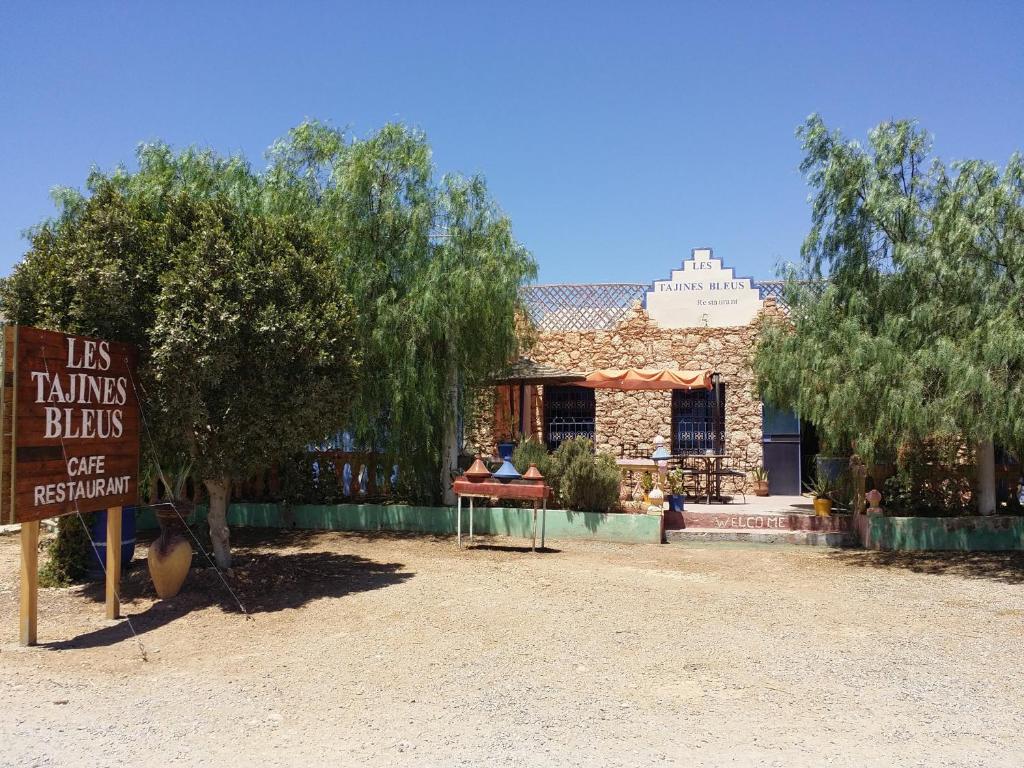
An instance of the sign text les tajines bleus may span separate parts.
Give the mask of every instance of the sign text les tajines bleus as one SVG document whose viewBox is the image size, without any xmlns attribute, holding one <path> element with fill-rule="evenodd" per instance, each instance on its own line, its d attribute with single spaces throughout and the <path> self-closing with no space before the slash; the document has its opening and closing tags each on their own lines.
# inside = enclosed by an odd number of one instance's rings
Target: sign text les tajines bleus
<svg viewBox="0 0 1024 768">
<path fill-rule="evenodd" d="M 4 336 L 5 394 L 3 404 L 4 442 L 0 487 L 4 489 L 0 517 L 10 520 L 27 521 L 79 511 L 83 512 L 136 503 L 138 496 L 138 478 L 140 418 L 134 383 L 137 353 L 132 345 L 24 327 L 7 327 Z"/>
</svg>

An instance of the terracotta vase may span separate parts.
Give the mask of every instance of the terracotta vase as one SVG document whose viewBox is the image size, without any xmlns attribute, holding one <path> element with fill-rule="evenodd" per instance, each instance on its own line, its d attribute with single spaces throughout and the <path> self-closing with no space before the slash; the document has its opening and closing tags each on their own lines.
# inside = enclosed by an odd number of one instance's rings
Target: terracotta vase
<svg viewBox="0 0 1024 768">
<path fill-rule="evenodd" d="M 182 530 L 181 517 L 169 505 L 158 507 L 157 517 L 161 527 L 160 535 L 149 548 L 147 559 L 151 577 L 158 596 L 163 599 L 171 598 L 178 594 L 191 566 L 192 560 L 192 549 Z"/>
<path fill-rule="evenodd" d="M 883 495 L 876 489 L 873 489 L 865 494 L 865 498 L 868 504 L 867 514 L 879 515 L 882 511 L 879 506 Z"/>
<path fill-rule="evenodd" d="M 753 488 L 755 496 L 762 497 L 769 497 L 769 485 L 767 481 L 755 481 Z"/>
</svg>

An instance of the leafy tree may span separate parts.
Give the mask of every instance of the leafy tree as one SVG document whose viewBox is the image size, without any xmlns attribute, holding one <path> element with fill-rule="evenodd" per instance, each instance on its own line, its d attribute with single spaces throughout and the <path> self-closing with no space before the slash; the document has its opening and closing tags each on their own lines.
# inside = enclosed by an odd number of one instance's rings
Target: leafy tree
<svg viewBox="0 0 1024 768">
<path fill-rule="evenodd" d="M 132 342 L 140 346 L 140 384 L 145 393 L 144 410 L 153 440 L 147 447 L 165 464 L 185 453 L 210 494 L 209 525 L 217 562 L 224 569 L 231 564 L 226 510 L 230 479 L 243 477 L 327 434 L 346 419 L 356 368 L 353 309 L 326 241 L 309 222 L 282 209 L 264 180 L 239 158 L 221 158 L 209 152 L 172 153 L 165 145 L 142 146 L 137 173 L 90 174 L 85 195 L 61 190 L 59 217 L 36 228 L 29 252 L 0 287 L 0 310 L 14 322 Z"/>
<path fill-rule="evenodd" d="M 994 511 L 993 440 L 1010 447 L 1024 446 L 1024 298 L 1019 285 L 1024 276 L 1024 160 L 1016 153 L 1003 170 L 976 159 L 947 166 L 932 156 L 931 138 L 911 121 L 885 122 L 870 133 L 867 148 L 828 130 L 819 116 L 812 116 L 798 132 L 806 156 L 801 166 L 813 191 L 811 230 L 803 244 L 801 264 L 788 268 L 787 300 L 791 309 L 790 322 L 767 325 L 755 354 L 755 368 L 764 398 L 778 405 L 791 406 L 829 438 L 865 454 L 894 453 L 899 444 L 936 437 L 954 437 L 974 443 L 979 467 L 978 509 L 985 514 Z"/>
<path fill-rule="evenodd" d="M 226 511 L 231 479 L 248 477 L 327 434 L 347 417 L 356 365 L 352 305 L 344 293 L 337 265 L 310 226 L 292 217 L 248 216 L 222 201 L 204 202 L 191 213 L 187 239 L 175 250 L 168 272 L 164 274 L 152 338 L 152 368 L 164 415 L 183 427 L 185 440 L 210 496 L 209 528 L 219 565 L 229 563 Z"/>
<path fill-rule="evenodd" d="M 455 425 L 462 391 L 472 392 L 515 356 L 520 338 L 515 319 L 520 306 L 519 286 L 537 272 L 531 256 L 513 237 L 509 219 L 498 210 L 481 178 L 450 175 L 437 179 L 425 135 L 401 125 L 388 125 L 366 140 L 350 141 L 341 132 L 312 121 L 299 126 L 272 150 L 269 178 L 277 181 L 278 201 L 292 210 L 310 210 L 342 266 L 347 290 L 358 301 L 357 332 L 366 372 L 356 390 L 350 426 L 360 443 L 376 446 L 394 456 L 406 483 L 415 495 L 451 502 L 450 473 L 456 462 Z"/>
<path fill-rule="evenodd" d="M 210 492 L 210 535 L 221 567 L 230 563 L 226 510 L 229 483 L 348 424 L 360 442 L 390 452 L 413 495 L 436 498 L 449 491 L 448 476 L 455 463 L 455 424 L 463 397 L 516 355 L 520 283 L 535 274 L 535 265 L 478 177 L 436 176 L 424 135 L 393 124 L 361 142 L 314 122 L 301 124 L 271 150 L 268 171 L 255 174 L 244 159 L 195 150 L 175 153 L 161 143 L 140 148 L 138 172 L 91 173 L 84 193 L 58 190 L 59 216 L 36 227 L 30 251 L 0 287 L 0 308 L 12 321 L 133 342 L 141 347 L 141 380 L 154 452 L 164 466 L 183 471 L 182 454 Z M 168 488 L 180 477 L 163 477 Z"/>
</svg>

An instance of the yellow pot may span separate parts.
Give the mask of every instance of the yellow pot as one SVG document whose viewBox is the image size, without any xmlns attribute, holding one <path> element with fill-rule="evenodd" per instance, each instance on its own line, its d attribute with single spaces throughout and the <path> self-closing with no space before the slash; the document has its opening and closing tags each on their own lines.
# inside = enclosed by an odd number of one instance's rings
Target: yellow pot
<svg viewBox="0 0 1024 768">
<path fill-rule="evenodd" d="M 814 510 L 816 515 L 824 517 L 830 516 L 833 504 L 832 500 L 827 498 L 815 498 L 813 501 Z"/>
<path fill-rule="evenodd" d="M 147 559 L 149 570 L 158 596 L 163 599 L 174 597 L 179 592 L 191 566 L 193 553 L 190 544 L 181 535 L 161 536 L 150 546 Z"/>
</svg>

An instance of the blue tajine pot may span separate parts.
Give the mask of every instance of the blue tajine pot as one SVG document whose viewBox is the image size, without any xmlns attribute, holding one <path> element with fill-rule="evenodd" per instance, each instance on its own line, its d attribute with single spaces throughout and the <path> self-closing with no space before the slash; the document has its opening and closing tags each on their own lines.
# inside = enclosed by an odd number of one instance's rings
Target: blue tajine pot
<svg viewBox="0 0 1024 768">
<path fill-rule="evenodd" d="M 492 474 L 492 477 L 497 479 L 502 482 L 508 482 L 512 480 L 519 479 L 521 476 L 509 459 L 505 459 L 499 469 Z"/>
</svg>

